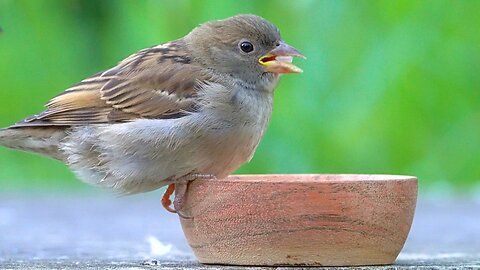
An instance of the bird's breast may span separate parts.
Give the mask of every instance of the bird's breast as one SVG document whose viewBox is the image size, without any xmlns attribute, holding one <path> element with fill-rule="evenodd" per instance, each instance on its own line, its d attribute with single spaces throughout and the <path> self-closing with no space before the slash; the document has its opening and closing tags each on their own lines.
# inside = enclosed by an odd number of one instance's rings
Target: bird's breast
<svg viewBox="0 0 480 270">
<path fill-rule="evenodd" d="M 210 162 L 203 168 L 203 172 L 217 175 L 217 177 L 224 177 L 231 173 L 243 164 L 251 159 L 265 131 L 271 115 L 272 109 L 272 97 L 271 93 L 263 92 L 259 92 L 249 89 L 235 89 L 224 94 L 222 99 L 212 100 L 202 113 L 203 120 L 205 125 L 209 129 L 204 146 L 203 152 Z"/>
</svg>

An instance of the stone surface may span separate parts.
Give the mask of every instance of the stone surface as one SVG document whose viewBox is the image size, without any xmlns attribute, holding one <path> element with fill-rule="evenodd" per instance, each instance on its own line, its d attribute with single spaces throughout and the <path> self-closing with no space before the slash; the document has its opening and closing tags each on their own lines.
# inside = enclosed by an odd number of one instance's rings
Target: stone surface
<svg viewBox="0 0 480 270">
<path fill-rule="evenodd" d="M 225 267 L 215 266 L 205 266 L 197 263 L 185 240 L 177 217 L 163 210 L 160 204 L 161 192 L 127 197 L 118 197 L 104 193 L 94 192 L 87 195 L 82 194 L 50 195 L 0 193 L 0 269 L 176 269 L 220 269 Z M 376 269 L 480 269 L 480 200 L 453 198 L 422 199 L 420 195 L 414 221 L 410 235 L 395 265 L 372 267 Z"/>
</svg>

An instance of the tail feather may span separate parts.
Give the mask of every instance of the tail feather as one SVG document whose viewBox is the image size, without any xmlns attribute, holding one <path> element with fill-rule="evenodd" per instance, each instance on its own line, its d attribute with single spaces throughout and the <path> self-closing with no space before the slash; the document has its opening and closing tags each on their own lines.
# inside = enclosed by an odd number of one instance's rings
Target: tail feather
<svg viewBox="0 0 480 270">
<path fill-rule="evenodd" d="M 10 128 L 0 129 L 0 145 L 10 148 L 20 150 L 41 154 L 59 160 L 64 160 L 64 156 L 59 150 L 59 146 L 67 134 L 65 128 L 61 127 L 50 127 L 48 128 L 44 127 L 40 128 L 36 127 L 22 127 L 18 128 Z"/>
</svg>

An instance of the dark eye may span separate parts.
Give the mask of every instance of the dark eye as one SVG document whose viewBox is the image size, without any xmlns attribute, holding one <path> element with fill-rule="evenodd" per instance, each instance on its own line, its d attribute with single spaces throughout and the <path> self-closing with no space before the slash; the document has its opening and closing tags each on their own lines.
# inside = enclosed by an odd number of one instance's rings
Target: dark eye
<svg viewBox="0 0 480 270">
<path fill-rule="evenodd" d="M 240 46 L 241 50 L 246 53 L 252 52 L 254 49 L 253 44 L 247 41 L 245 41 L 240 44 Z"/>
</svg>

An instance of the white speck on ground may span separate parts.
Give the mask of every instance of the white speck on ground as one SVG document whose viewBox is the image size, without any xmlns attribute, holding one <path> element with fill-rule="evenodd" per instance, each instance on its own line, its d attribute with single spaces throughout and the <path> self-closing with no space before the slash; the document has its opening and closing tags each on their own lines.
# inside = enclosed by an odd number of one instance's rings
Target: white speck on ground
<svg viewBox="0 0 480 270">
<path fill-rule="evenodd" d="M 150 254 L 153 256 L 164 256 L 172 252 L 173 246 L 170 244 L 165 244 L 160 241 L 155 237 L 151 235 L 149 236 L 148 236 L 146 240 L 150 245 Z"/>
<path fill-rule="evenodd" d="M 179 256 L 187 256 L 190 254 L 180 250 L 171 244 L 161 242 L 159 239 L 152 235 L 151 235 L 147 237 L 146 241 L 149 243 L 150 247 L 150 255 L 158 259 L 163 258 L 172 259 Z"/>
</svg>

